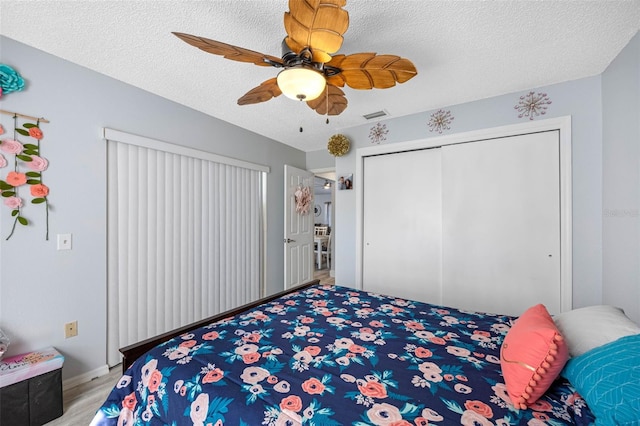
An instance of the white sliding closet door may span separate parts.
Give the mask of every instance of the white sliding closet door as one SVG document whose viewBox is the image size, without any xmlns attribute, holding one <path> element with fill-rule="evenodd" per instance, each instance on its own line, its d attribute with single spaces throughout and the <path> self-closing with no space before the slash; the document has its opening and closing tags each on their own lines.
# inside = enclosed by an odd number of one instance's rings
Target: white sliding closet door
<svg viewBox="0 0 640 426">
<path fill-rule="evenodd" d="M 441 276 L 441 176 L 439 148 L 365 157 L 363 173 L 363 281 L 365 290 L 388 294 L 433 303 L 440 300 Z"/>
<path fill-rule="evenodd" d="M 534 303 L 544 303 L 552 314 L 560 312 L 560 188 L 559 165 L 559 131 L 542 132 L 442 147 L 443 217 L 443 304 L 473 310 L 519 315 Z"/>
</svg>

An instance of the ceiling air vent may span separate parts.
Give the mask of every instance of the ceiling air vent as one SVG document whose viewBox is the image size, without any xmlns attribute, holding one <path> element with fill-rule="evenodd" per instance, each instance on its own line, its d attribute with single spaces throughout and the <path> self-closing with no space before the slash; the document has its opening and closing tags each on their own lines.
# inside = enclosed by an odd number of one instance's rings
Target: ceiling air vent
<svg viewBox="0 0 640 426">
<path fill-rule="evenodd" d="M 363 115 L 363 116 L 366 120 L 370 120 L 386 116 L 390 115 L 384 110 L 380 110 L 380 111 L 375 112 Z"/>
</svg>

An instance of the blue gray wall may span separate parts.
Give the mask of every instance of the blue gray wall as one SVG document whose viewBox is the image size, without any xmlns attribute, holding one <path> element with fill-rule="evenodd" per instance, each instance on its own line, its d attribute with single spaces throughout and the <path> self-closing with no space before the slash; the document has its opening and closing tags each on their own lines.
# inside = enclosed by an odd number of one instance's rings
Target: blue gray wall
<svg viewBox="0 0 640 426">
<path fill-rule="evenodd" d="M 9 39 L 2 36 L 0 40 L 0 62 L 14 67 L 27 81 L 27 90 L 2 96 L 2 109 L 44 117 L 52 122 L 43 126 L 42 155 L 49 159 L 50 165 L 45 174 L 46 183 L 51 189 L 50 240 L 45 242 L 44 216 L 41 209 L 28 206 L 23 213 L 33 220 L 33 226 L 20 227 L 9 241 L 5 240 L 12 223 L 8 208 L 0 203 L 0 326 L 13 337 L 9 352 L 14 354 L 53 345 L 66 356 L 63 379 L 82 375 L 104 366 L 106 358 L 106 144 L 101 138 L 101 128 L 107 127 L 270 166 L 272 171 L 267 177 L 267 213 L 268 227 L 266 260 L 268 293 L 283 289 L 283 167 L 285 163 L 301 168 L 306 166 L 306 153 L 237 127 Z M 57 251 L 55 242 L 57 233 L 73 233 L 72 251 Z M 63 324 L 78 320 L 79 336 L 64 340 Z M 9 132 L 13 124 L 11 116 L 3 115 L 0 121 Z M 8 167 L 0 170 L 3 177 Z"/>
<path fill-rule="evenodd" d="M 623 307 L 630 316 L 640 322 L 640 34 L 636 34 L 629 44 L 616 58 L 602 75 L 603 121 L 603 303 L 612 304 Z"/>
<path fill-rule="evenodd" d="M 335 166 L 334 161 L 334 157 L 325 149 L 322 150 L 309 152 L 306 153 L 307 170 L 320 170 L 328 168 L 333 169 Z"/>
</svg>

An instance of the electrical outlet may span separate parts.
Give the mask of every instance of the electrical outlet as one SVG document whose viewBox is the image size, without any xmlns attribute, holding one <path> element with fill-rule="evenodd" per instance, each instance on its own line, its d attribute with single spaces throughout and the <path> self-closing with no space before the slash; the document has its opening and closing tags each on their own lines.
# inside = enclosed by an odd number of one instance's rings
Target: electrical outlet
<svg viewBox="0 0 640 426">
<path fill-rule="evenodd" d="M 73 337 L 78 335 L 78 326 L 77 321 L 73 321 L 65 324 L 65 338 L 68 338 Z"/>
</svg>

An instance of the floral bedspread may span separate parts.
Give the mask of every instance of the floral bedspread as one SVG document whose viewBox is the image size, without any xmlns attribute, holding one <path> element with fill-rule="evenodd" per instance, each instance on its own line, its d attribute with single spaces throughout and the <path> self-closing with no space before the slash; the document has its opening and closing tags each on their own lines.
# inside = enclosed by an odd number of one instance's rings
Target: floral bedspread
<svg viewBox="0 0 640 426">
<path fill-rule="evenodd" d="M 562 379 L 557 380 L 547 394 L 529 410 L 516 410 L 510 402 L 501 374 L 499 359 L 500 344 L 511 324 L 512 317 L 469 312 L 335 286 L 314 286 L 288 295 L 237 316 L 230 317 L 164 343 L 137 360 L 120 380 L 94 418 L 92 425 L 355 425 L 532 425 L 592 424 L 593 416 L 582 398 Z"/>
</svg>

